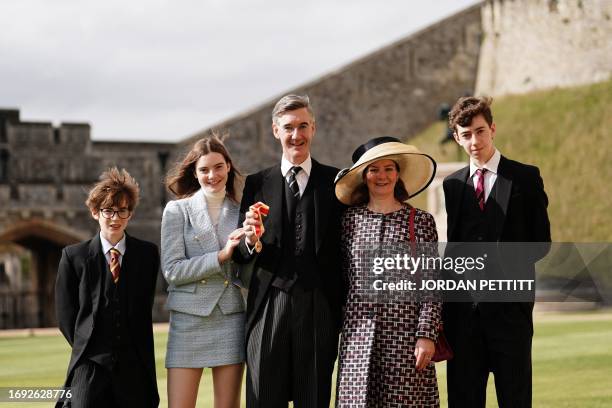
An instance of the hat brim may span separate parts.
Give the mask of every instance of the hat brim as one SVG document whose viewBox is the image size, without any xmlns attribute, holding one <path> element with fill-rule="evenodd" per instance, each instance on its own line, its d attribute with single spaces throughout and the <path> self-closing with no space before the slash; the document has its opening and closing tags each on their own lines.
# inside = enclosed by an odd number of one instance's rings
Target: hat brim
<svg viewBox="0 0 612 408">
<path fill-rule="evenodd" d="M 338 200 L 347 205 L 353 205 L 352 198 L 354 190 L 363 183 L 363 172 L 367 166 L 377 161 L 387 159 L 393 160 L 399 165 L 400 171 L 399 177 L 403 181 L 410 198 L 414 197 L 427 188 L 434 178 L 437 166 L 435 160 L 430 156 L 421 152 L 414 146 L 402 143 L 391 142 L 378 145 L 367 151 L 361 157 L 350 169 L 346 169 L 340 172 L 337 177 L 335 183 L 335 192 Z"/>
</svg>

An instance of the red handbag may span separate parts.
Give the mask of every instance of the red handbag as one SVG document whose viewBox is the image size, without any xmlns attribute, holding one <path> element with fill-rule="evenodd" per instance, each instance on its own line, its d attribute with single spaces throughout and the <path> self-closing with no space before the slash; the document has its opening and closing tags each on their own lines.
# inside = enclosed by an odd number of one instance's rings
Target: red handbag
<svg viewBox="0 0 612 408">
<path fill-rule="evenodd" d="M 444 333 L 442 323 L 439 324 L 438 331 L 438 335 L 437 340 L 435 344 L 435 350 L 434 354 L 430 360 L 434 362 L 439 362 L 452 359 L 454 355 L 449 343 Z"/>
<path fill-rule="evenodd" d="M 452 359 L 454 355 L 449 343 L 444 333 L 443 329 L 443 325 L 441 322 L 438 327 L 438 335 L 437 340 L 435 344 L 435 350 L 434 354 L 431 359 L 432 362 L 440 362 Z M 414 230 L 414 217 L 416 210 L 413 206 L 410 211 L 409 220 L 409 226 L 410 240 L 413 252 L 413 255 L 415 252 L 415 246 L 416 240 Z"/>
</svg>

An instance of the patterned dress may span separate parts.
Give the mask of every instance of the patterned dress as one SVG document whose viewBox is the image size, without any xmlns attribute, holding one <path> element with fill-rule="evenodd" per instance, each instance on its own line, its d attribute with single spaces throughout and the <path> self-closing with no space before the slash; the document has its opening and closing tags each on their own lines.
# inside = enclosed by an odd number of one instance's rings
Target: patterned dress
<svg viewBox="0 0 612 408">
<path fill-rule="evenodd" d="M 372 290 L 372 257 L 389 254 L 390 248 L 402 248 L 403 253 L 410 253 L 409 219 L 410 207 L 406 206 L 387 215 L 370 211 L 366 206 L 351 207 L 345 212 L 342 222 L 342 247 L 345 277 L 349 288 L 347 303 L 345 307 L 341 341 L 336 406 L 341 408 L 366 407 L 440 407 L 434 363 L 430 363 L 423 371 L 417 371 L 415 367 L 416 359 L 414 354 L 417 338 L 424 337 L 436 341 L 437 329 L 440 318 L 441 302 L 425 302 L 421 303 L 404 298 L 392 299 L 383 294 L 376 298 Z M 429 213 L 416 209 L 414 227 L 416 242 L 437 242 L 437 234 L 434 219 Z"/>
</svg>

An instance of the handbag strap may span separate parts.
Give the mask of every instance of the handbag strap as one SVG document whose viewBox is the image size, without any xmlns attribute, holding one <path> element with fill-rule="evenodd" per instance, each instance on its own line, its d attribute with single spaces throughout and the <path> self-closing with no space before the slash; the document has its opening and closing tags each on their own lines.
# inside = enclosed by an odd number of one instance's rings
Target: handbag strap
<svg viewBox="0 0 612 408">
<path fill-rule="evenodd" d="M 409 235 L 411 246 L 413 256 L 416 256 L 415 249 L 416 251 L 416 239 L 414 229 L 414 219 L 416 211 L 415 207 L 410 208 L 409 219 Z"/>
</svg>

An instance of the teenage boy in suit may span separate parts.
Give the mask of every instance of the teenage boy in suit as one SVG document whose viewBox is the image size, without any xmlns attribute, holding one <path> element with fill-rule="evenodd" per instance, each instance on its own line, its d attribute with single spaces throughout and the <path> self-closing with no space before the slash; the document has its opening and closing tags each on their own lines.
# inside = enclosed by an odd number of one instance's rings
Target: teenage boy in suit
<svg viewBox="0 0 612 408">
<path fill-rule="evenodd" d="M 329 406 L 332 374 L 337 353 L 343 295 L 339 248 L 339 225 L 341 206 L 335 197 L 333 181 L 339 169 L 321 164 L 311 157 L 309 149 L 315 133 L 315 117 L 307 96 L 287 95 L 278 101 L 272 112 L 272 128 L 275 138 L 279 140 L 283 152 L 280 163 L 247 177 L 241 204 L 239 225 L 245 228 L 245 238 L 233 255 L 233 260 L 243 264 L 252 262 L 253 270 L 247 302 L 247 374 L 246 385 L 247 407 L 275 408 L 288 406 L 288 401 L 293 401 L 295 408 L 316 408 Z M 269 213 L 263 223 L 265 231 L 260 237 L 254 230 L 263 226 L 258 213 L 248 208 L 260 200 L 269 206 Z"/>
<path fill-rule="evenodd" d="M 455 140 L 470 156 L 470 164 L 446 178 L 443 184 L 446 203 L 448 242 L 515 242 L 548 243 L 551 239 L 547 209 L 548 201 L 538 168 L 506 158 L 493 146 L 496 129 L 490 108 L 491 98 L 462 97 L 458 100 L 449 114 L 449 122 Z M 502 407 L 531 407 L 532 392 L 531 367 L 531 344 L 533 332 L 533 302 L 474 303 L 445 303 L 443 313 L 444 327 L 455 356 L 447 364 L 447 379 L 449 407 L 485 408 L 486 388 L 489 371 L 494 373 L 498 405 Z M 527 244 L 524 250 L 533 252 L 531 256 L 514 256 L 522 259 L 511 265 L 500 265 L 510 273 L 534 275 L 534 263 L 546 253 L 549 245 Z"/>
<path fill-rule="evenodd" d="M 100 231 L 90 240 L 64 248 L 58 269 L 56 285 L 56 311 L 60 329 L 72 349 L 67 375 L 66 387 L 71 387 L 72 398 L 63 406 L 83 407 L 157 407 L 159 403 L 155 367 L 152 325 L 152 308 L 159 265 L 158 249 L 155 244 L 129 236 L 125 231 L 139 198 L 139 186 L 127 171 L 112 168 L 103 173 L 89 193 L 86 203 L 94 219 L 99 223 Z"/>
</svg>

